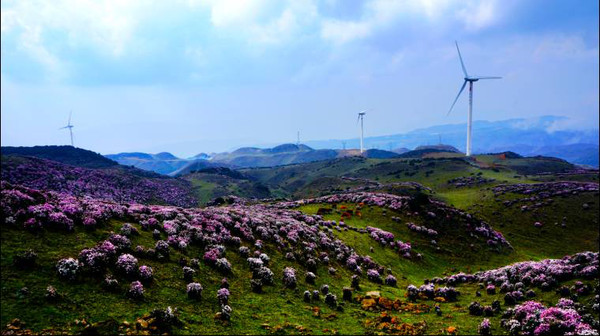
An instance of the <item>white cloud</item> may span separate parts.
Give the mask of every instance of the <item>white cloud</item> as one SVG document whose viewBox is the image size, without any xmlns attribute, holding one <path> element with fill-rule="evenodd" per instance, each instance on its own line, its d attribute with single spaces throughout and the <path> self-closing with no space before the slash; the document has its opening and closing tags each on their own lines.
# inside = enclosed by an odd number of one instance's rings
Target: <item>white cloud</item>
<svg viewBox="0 0 600 336">
<path fill-rule="evenodd" d="M 426 22 L 433 24 L 441 23 L 457 19 L 464 25 L 467 30 L 474 31 L 489 27 L 499 21 L 499 11 L 496 0 L 473 1 L 453 0 L 372 0 L 365 3 L 361 19 L 354 21 L 331 19 L 324 19 L 322 24 L 321 35 L 323 39 L 339 44 L 366 38 L 389 26 L 394 23 L 415 18 L 419 18 Z"/>
<path fill-rule="evenodd" d="M 15 35 L 18 48 L 25 51 L 34 59 L 44 66 L 50 72 L 56 74 L 65 68 L 57 54 L 66 48 L 77 49 L 83 46 L 95 49 L 98 53 L 112 57 L 120 57 L 126 52 L 132 40 L 135 29 L 144 12 L 143 7 L 148 2 L 136 1 L 106 0 L 101 1 L 85 0 L 62 0 L 46 1 L 35 0 L 31 1 L 18 1 L 3 5 L 2 14 L 2 36 Z M 65 36 L 64 40 L 56 40 L 56 33 Z"/>
<path fill-rule="evenodd" d="M 496 0 L 487 0 L 483 1 L 467 2 L 465 7 L 461 9 L 457 12 L 457 16 L 464 22 L 465 29 L 469 31 L 477 31 L 491 26 L 499 20 L 500 10 L 499 6 L 497 4 Z"/>
<path fill-rule="evenodd" d="M 289 41 L 295 36 L 306 30 L 318 16 L 317 8 L 314 2 L 310 0 L 290 0 L 278 2 L 268 2 L 264 0 L 215 0 L 201 3 L 209 8 L 211 15 L 211 22 L 215 28 L 231 30 L 252 44 L 276 44 Z"/>
<path fill-rule="evenodd" d="M 266 1 L 262 0 L 212 0 L 204 3 L 210 7 L 211 13 L 211 21 L 214 26 L 219 27 L 226 27 L 236 25 L 252 23 L 261 13 L 265 9 Z"/>
</svg>

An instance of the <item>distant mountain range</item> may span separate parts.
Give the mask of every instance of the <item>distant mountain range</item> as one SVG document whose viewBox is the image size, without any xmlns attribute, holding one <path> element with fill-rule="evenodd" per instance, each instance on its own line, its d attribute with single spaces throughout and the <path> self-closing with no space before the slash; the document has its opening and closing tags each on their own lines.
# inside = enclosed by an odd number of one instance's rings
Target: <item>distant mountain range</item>
<svg viewBox="0 0 600 336">
<path fill-rule="evenodd" d="M 573 163 L 598 167 L 599 163 L 598 130 L 556 130 L 559 125 L 568 121 L 565 117 L 546 116 L 532 119 L 513 119 L 501 121 L 475 121 L 473 127 L 473 140 L 474 153 L 494 153 L 510 151 L 525 156 L 545 156 L 561 158 Z M 186 159 L 177 157 L 169 153 L 148 154 L 144 153 L 122 153 L 105 156 L 121 164 L 174 176 L 182 176 L 191 172 L 213 167 L 246 168 L 276 166 L 326 160 L 360 154 L 356 149 L 340 149 L 344 141 L 348 147 L 358 146 L 358 139 L 343 140 L 308 141 L 304 144 L 284 144 L 271 148 L 243 147 L 230 152 L 206 154 L 202 153 Z M 392 158 L 401 155 L 405 157 L 418 157 L 424 153 L 441 152 L 450 152 L 459 153 L 464 148 L 466 124 L 453 124 L 434 126 L 401 134 L 365 138 L 365 147 L 371 148 L 361 155 L 368 158 Z M 415 152 L 404 154 L 414 148 Z M 389 151 L 382 148 L 396 148 Z"/>
<path fill-rule="evenodd" d="M 565 117 L 549 116 L 524 119 L 513 119 L 498 121 L 473 121 L 473 147 L 474 153 L 485 153 L 509 151 L 513 151 L 525 156 L 538 155 L 559 157 L 574 163 L 598 167 L 599 157 L 599 132 L 597 128 L 587 130 L 565 129 L 560 126 L 568 124 L 569 119 Z M 443 143 L 457 148 L 464 152 L 466 140 L 466 124 L 448 124 L 419 129 L 407 133 L 365 138 L 365 147 L 386 149 L 399 147 L 408 148 L 415 148 L 423 145 Z M 341 148 L 343 143 L 348 147 L 359 147 L 359 139 L 308 141 L 304 143 L 313 148 L 328 148 L 332 149 Z"/>
<path fill-rule="evenodd" d="M 164 152 L 156 154 L 151 154 L 135 152 L 129 153 L 109 154 L 104 156 L 125 166 L 134 166 L 134 167 L 159 173 L 159 174 L 170 175 L 190 165 L 194 165 L 194 169 L 198 170 L 204 168 L 225 166 L 207 161 L 211 157 L 206 154 L 202 153 L 187 159 L 181 159 L 170 153 Z"/>
</svg>

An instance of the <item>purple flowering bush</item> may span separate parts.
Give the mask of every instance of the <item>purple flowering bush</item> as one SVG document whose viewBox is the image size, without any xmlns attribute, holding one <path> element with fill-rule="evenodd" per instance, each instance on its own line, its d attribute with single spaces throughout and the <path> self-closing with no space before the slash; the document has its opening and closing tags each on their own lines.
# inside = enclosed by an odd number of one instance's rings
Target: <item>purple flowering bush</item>
<svg viewBox="0 0 600 336">
<path fill-rule="evenodd" d="M 296 273 L 295 269 L 290 267 L 286 267 L 283 271 L 283 283 L 286 287 L 291 288 L 295 288 L 297 283 L 296 278 Z"/>
<path fill-rule="evenodd" d="M 192 193 L 191 184 L 185 180 L 166 177 L 161 175 L 142 171 L 125 169 L 121 167 L 113 167 L 101 169 L 92 169 L 72 166 L 54 161 L 30 157 L 19 157 L 19 160 L 3 159 L 1 174 L 2 180 L 13 184 L 17 184 L 40 190 L 52 190 L 63 194 L 81 197 L 88 196 L 98 199 L 118 202 L 147 203 L 154 202 L 186 207 L 196 206 L 197 202 Z"/>
<path fill-rule="evenodd" d="M 559 307 L 551 307 L 547 308 L 539 302 L 532 301 L 528 301 L 524 303 L 516 306 L 506 314 L 507 319 L 502 320 L 501 325 L 512 334 L 520 333 L 520 334 L 540 336 L 545 335 L 563 335 L 567 334 L 578 335 L 598 335 L 598 332 L 592 328 L 589 324 L 583 322 L 582 318 L 578 312 L 570 307 L 563 308 Z"/>
<path fill-rule="evenodd" d="M 153 277 L 153 269 L 149 266 L 143 265 L 139 267 L 138 273 L 141 280 L 147 282 L 151 281 Z"/>
<path fill-rule="evenodd" d="M 127 294 L 130 298 L 135 299 L 139 299 L 143 298 L 144 294 L 144 288 L 141 282 L 139 281 L 133 281 L 130 285 L 130 287 Z"/>
<path fill-rule="evenodd" d="M 220 288 L 217 292 L 217 298 L 220 304 L 223 305 L 227 305 L 230 294 L 229 290 L 226 288 Z"/>
<path fill-rule="evenodd" d="M 124 274 L 128 276 L 133 276 L 137 274 L 138 268 L 138 260 L 133 255 L 129 254 L 123 254 L 118 257 L 116 264 L 116 269 Z"/>
</svg>

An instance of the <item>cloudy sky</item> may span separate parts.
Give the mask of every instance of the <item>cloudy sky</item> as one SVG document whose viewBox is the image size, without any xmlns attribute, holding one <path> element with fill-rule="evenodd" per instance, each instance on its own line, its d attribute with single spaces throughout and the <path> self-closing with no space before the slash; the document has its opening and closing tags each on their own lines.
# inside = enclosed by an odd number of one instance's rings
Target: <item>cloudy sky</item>
<svg viewBox="0 0 600 336">
<path fill-rule="evenodd" d="M 295 141 L 298 129 L 303 140 L 357 137 L 356 112 L 372 107 L 365 120 L 366 136 L 393 134 L 438 124 L 465 122 L 467 98 L 463 96 L 450 116 L 445 115 L 462 82 L 462 74 L 453 41 L 458 40 L 469 73 L 504 76 L 502 80 L 476 82 L 474 102 L 475 119 L 495 120 L 546 115 L 570 116 L 570 122 L 556 127 L 598 128 L 598 1 L 513 0 L 480 1 L 458 0 L 379 0 L 357 1 L 335 0 L 224 0 L 150 1 L 101 0 L 1 1 L 1 145 L 68 144 L 68 133 L 57 129 L 65 125 L 72 110 L 76 146 L 106 153 L 127 151 L 168 151 L 185 156 L 203 152 L 228 150 L 243 145 L 258 145 Z"/>
</svg>

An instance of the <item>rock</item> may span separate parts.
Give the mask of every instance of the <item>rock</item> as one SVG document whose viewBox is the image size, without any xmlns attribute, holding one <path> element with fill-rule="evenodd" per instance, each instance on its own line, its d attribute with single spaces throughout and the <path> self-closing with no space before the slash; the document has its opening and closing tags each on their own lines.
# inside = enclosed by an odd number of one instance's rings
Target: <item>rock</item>
<svg viewBox="0 0 600 336">
<path fill-rule="evenodd" d="M 381 295 L 379 291 L 369 291 L 368 293 L 367 291 L 365 298 L 371 298 L 375 299 L 380 297 Z"/>
</svg>

